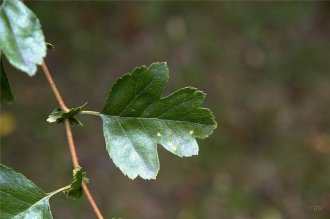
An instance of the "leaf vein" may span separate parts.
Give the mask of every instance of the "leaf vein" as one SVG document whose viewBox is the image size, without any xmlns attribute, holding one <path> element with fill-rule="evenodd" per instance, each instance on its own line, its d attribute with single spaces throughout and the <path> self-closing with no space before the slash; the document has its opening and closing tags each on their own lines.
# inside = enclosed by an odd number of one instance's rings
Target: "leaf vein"
<svg viewBox="0 0 330 219">
<path fill-rule="evenodd" d="M 27 211 L 35 206 L 41 202 L 49 198 L 51 196 L 45 196 L 45 197 L 41 199 L 37 202 L 32 205 L 28 208 L 21 212 L 16 215 L 13 219 L 16 218 Z"/>
<path fill-rule="evenodd" d="M 157 118 L 161 118 L 164 114 L 165 115 L 170 111 L 176 108 L 176 107 L 180 107 L 179 106 L 184 104 L 187 103 L 191 102 L 199 98 L 200 97 L 196 97 L 196 98 L 186 101 L 172 107 L 157 117 Z"/>
<path fill-rule="evenodd" d="M 0 193 L 2 193 L 11 197 L 19 201 L 20 202 L 25 203 L 23 204 L 31 205 L 32 203 L 27 202 L 20 199 L 14 196 L 13 195 L 3 191 L 0 191 Z"/>
<path fill-rule="evenodd" d="M 155 78 L 153 78 L 146 87 L 135 96 L 124 109 L 120 112 L 118 116 L 121 116 L 123 112 L 125 112 L 127 109 L 137 98 L 138 97 L 148 88 L 149 88 L 151 84 L 155 81 Z"/>
</svg>

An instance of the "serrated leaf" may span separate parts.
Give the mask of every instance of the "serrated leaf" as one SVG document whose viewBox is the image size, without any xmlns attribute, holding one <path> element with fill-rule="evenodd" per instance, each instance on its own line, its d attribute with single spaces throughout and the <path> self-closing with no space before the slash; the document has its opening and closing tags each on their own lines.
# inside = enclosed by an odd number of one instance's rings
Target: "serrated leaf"
<svg viewBox="0 0 330 219">
<path fill-rule="evenodd" d="M 4 53 L 11 64 L 15 67 L 31 76 L 35 74 L 37 64 L 42 64 L 43 58 L 46 54 L 46 46 L 40 23 L 36 15 L 19 0 L 2 0 L 0 8 L 0 48 Z"/>
<path fill-rule="evenodd" d="M 166 63 L 154 63 L 147 68 L 143 66 L 135 69 L 130 73 L 125 75 L 116 82 L 113 86 L 101 115 L 103 122 L 103 128 L 107 149 L 110 156 L 122 172 L 130 178 L 133 179 L 139 176 L 145 179 L 155 179 L 159 169 L 159 161 L 157 151 L 157 144 L 159 144 L 172 153 L 181 157 L 187 157 L 198 154 L 198 145 L 195 138 L 204 138 L 211 134 L 216 127 L 216 123 L 211 111 L 205 108 L 200 107 L 204 99 L 205 94 L 195 88 L 189 87 L 183 88 L 164 98 L 159 98 L 168 81 L 168 69 Z"/>
<path fill-rule="evenodd" d="M 78 125 L 83 126 L 83 125 L 80 121 L 73 117 L 76 115 L 81 112 L 82 108 L 88 103 L 85 103 L 84 105 L 74 108 L 72 108 L 68 111 L 70 112 L 65 112 L 60 109 L 55 109 L 48 117 L 47 121 L 50 123 L 62 123 L 65 119 L 69 119 L 71 125 Z"/>
<path fill-rule="evenodd" d="M 81 187 L 82 182 L 88 183 L 89 181 L 89 180 L 86 175 L 86 172 L 83 172 L 81 167 L 78 167 L 73 170 L 73 181 L 70 185 L 70 188 L 64 191 L 64 194 L 69 198 L 76 199 L 81 197 L 83 193 L 82 192 L 82 185 Z"/>
<path fill-rule="evenodd" d="M 8 79 L 5 71 L 3 65 L 2 61 L 2 57 L 1 57 L 0 58 L 0 86 L 1 84 L 0 91 L 0 97 L 1 103 L 12 103 L 14 100 L 15 99 L 12 93 Z M 0 55 L 1 56 L 1 54 Z"/>
<path fill-rule="evenodd" d="M 0 219 L 53 219 L 50 209 L 49 203 L 49 199 L 52 194 L 46 194 L 37 186 L 31 181 L 24 176 L 16 172 L 12 169 L 1 164 L 0 165 Z"/>
</svg>

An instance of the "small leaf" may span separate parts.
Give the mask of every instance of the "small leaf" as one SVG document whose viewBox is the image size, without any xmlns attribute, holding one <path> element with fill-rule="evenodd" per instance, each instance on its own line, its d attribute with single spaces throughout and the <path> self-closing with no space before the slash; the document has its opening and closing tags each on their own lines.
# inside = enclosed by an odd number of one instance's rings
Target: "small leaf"
<svg viewBox="0 0 330 219">
<path fill-rule="evenodd" d="M 46 46 L 47 50 L 55 50 L 55 49 L 54 45 L 50 43 L 46 43 Z"/>
<path fill-rule="evenodd" d="M 108 152 L 110 156 L 123 173 L 132 179 L 140 176 L 145 179 L 155 179 L 159 169 L 159 161 L 157 151 L 157 144 L 162 145 L 166 149 L 176 155 L 182 157 L 187 157 L 198 154 L 198 146 L 195 138 L 205 138 L 212 133 L 217 126 L 211 111 L 205 108 L 200 107 L 204 99 L 205 94 L 195 88 L 189 87 L 183 88 L 164 98 L 159 98 L 168 81 L 168 69 L 166 63 L 154 63 L 147 68 L 143 66 L 135 69 L 130 73 L 125 75 L 116 82 L 111 90 L 101 115 L 103 122 L 103 130 Z"/>
<path fill-rule="evenodd" d="M 83 172 L 81 167 L 77 167 L 77 168 L 73 170 L 73 181 L 70 185 L 70 188 L 64 191 L 64 194 L 69 198 L 76 199 L 81 197 L 82 195 L 82 185 L 81 187 L 82 182 L 87 183 L 89 182 L 89 180 L 86 176 L 86 172 Z"/>
<path fill-rule="evenodd" d="M 14 100 L 15 99 L 12 93 L 8 79 L 5 71 L 3 67 L 2 58 L 0 58 L 0 80 L 1 84 L 0 91 L 0 95 L 1 103 L 12 103 Z"/>
<path fill-rule="evenodd" d="M 49 202 L 49 198 L 54 194 L 46 194 L 37 186 L 31 181 L 24 176 L 16 172 L 10 168 L 4 165 L 0 164 L 0 219 L 9 219 L 13 218 L 18 219 L 26 219 L 30 218 L 39 219 L 53 219 L 50 209 Z"/>
<path fill-rule="evenodd" d="M 4 53 L 11 64 L 15 67 L 31 76 L 35 74 L 37 64 L 42 64 L 43 58 L 46 54 L 46 46 L 40 23 L 36 15 L 19 0 L 3 0 L 0 7 L 0 48 Z"/>
<path fill-rule="evenodd" d="M 73 125 L 78 125 L 83 126 L 83 125 L 80 121 L 73 117 L 78 114 L 87 103 L 84 104 L 84 105 L 74 108 L 72 108 L 68 111 L 70 112 L 65 112 L 60 109 L 55 109 L 48 117 L 47 121 L 50 123 L 62 123 L 65 119 L 69 119 L 70 123 Z"/>
</svg>

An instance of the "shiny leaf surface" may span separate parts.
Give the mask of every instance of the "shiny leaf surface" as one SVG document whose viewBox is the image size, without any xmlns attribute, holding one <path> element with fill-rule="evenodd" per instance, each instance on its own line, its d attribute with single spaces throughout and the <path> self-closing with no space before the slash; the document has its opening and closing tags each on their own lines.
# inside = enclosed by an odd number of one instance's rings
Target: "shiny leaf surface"
<svg viewBox="0 0 330 219">
<path fill-rule="evenodd" d="M 159 144 L 172 153 L 181 157 L 187 157 L 198 154 L 198 145 L 195 138 L 205 138 L 212 133 L 217 126 L 211 111 L 205 108 L 200 107 L 204 99 L 205 94 L 195 88 L 189 87 L 183 88 L 164 98 L 159 98 L 168 81 L 169 75 L 166 63 L 154 63 L 147 68 L 143 66 L 135 69 L 130 73 L 125 75 L 116 82 L 113 86 L 101 115 L 103 122 L 104 135 L 108 152 L 110 156 L 123 173 L 132 179 L 139 176 L 145 179 L 155 179 L 159 169 L 159 162 L 157 150 L 157 144 Z"/>
<path fill-rule="evenodd" d="M 51 194 L 46 194 L 37 186 L 31 181 L 21 174 L 16 172 L 10 168 L 4 165 L 0 164 L 0 219 L 29 219 L 33 218 L 36 219 L 49 219 L 53 218 L 51 212 L 50 213 L 49 200 Z"/>
<path fill-rule="evenodd" d="M 32 11 L 28 8 L 20 0 L 2 0 L 0 8 L 0 48 L 13 66 L 31 76 L 35 74 L 37 68 L 36 65 L 41 63 L 46 54 L 46 46 L 40 23 L 38 19 Z"/>
</svg>

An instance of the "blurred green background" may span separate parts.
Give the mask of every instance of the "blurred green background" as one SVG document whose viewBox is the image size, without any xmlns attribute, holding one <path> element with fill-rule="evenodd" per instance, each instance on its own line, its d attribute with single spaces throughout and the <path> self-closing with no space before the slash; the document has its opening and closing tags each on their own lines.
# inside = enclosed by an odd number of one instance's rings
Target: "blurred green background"
<svg viewBox="0 0 330 219">
<path fill-rule="evenodd" d="M 130 180 L 116 168 L 106 152 L 100 118 L 84 115 L 78 117 L 86 126 L 73 129 L 81 164 L 87 171 L 91 182 L 90 187 L 106 218 L 116 217 L 139 219 L 157 218 L 162 219 L 220 219 L 233 218 L 237 219 L 330 218 L 330 2 L 283 2 L 279 3 L 245 2 L 175 2 L 27 1 L 25 3 L 39 16 L 47 41 L 55 45 L 55 50 L 48 53 L 46 61 L 68 105 L 73 107 L 89 102 L 85 109 L 100 111 L 110 88 L 117 78 L 137 66 L 150 64 L 157 61 L 167 61 L 170 69 L 170 80 L 165 95 L 184 86 L 194 86 L 208 93 L 205 105 L 213 111 L 219 124 L 213 135 L 199 142 L 200 148 L 199 156 L 183 159 L 176 157 L 159 147 L 161 168 L 156 181 Z M 40 70 L 35 77 L 31 78 L 4 63 L 16 100 L 14 104 L 1 106 L 1 162 L 22 173 L 48 192 L 71 182 L 72 166 L 63 125 L 47 124 L 47 116 L 57 105 L 45 78 Z M 75 201 L 67 200 L 62 194 L 51 199 L 51 207 L 55 218 L 95 218 L 86 198 Z"/>
</svg>

